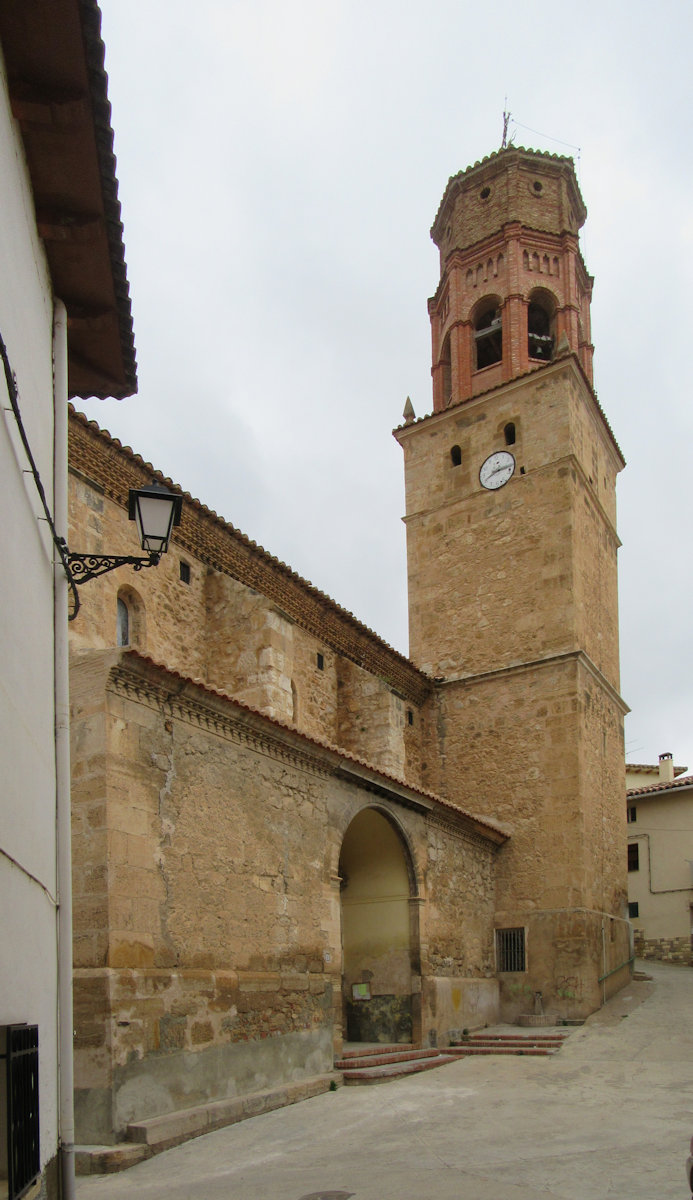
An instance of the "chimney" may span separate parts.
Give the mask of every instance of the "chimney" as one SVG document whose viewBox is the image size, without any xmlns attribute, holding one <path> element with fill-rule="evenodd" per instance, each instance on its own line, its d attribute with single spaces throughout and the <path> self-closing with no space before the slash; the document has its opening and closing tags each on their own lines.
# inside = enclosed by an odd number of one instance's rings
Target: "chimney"
<svg viewBox="0 0 693 1200">
<path fill-rule="evenodd" d="M 659 755 L 659 778 L 660 782 L 665 782 L 670 783 L 674 781 L 674 775 L 673 754 L 667 752 Z"/>
</svg>

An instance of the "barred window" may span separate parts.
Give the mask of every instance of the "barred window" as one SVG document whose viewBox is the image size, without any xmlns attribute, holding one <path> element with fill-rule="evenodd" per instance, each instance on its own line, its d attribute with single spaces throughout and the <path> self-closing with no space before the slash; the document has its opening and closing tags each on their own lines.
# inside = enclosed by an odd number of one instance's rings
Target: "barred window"
<svg viewBox="0 0 693 1200">
<path fill-rule="evenodd" d="M 6 1117 L 0 1138 L 0 1194 L 12 1200 L 20 1200 L 38 1177 L 40 1169 L 39 1142 L 38 1045 L 38 1026 L 15 1025 L 0 1027 L 0 1108 L 4 1108 Z"/>
<path fill-rule="evenodd" d="M 502 972 L 522 972 L 526 970 L 525 938 L 525 930 L 522 926 L 518 928 L 496 929 L 496 936 L 497 971 Z"/>
<path fill-rule="evenodd" d="M 630 842 L 627 847 L 627 863 L 629 872 L 639 871 L 639 846 L 637 842 Z"/>
<path fill-rule="evenodd" d="M 628 908 L 629 918 L 639 918 L 639 902 L 628 902 Z"/>
</svg>

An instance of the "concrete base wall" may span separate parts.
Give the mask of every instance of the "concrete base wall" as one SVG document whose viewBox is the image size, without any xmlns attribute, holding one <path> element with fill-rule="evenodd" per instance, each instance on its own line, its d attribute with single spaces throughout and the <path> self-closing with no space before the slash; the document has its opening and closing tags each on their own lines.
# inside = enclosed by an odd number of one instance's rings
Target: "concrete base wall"
<svg viewBox="0 0 693 1200">
<path fill-rule="evenodd" d="M 451 1038 L 459 1035 L 463 1029 L 476 1029 L 499 1023 L 499 980 L 455 977 L 429 977 L 423 981 L 423 1044 L 444 1046 L 449 1044 Z"/>
<path fill-rule="evenodd" d="M 99 1143 L 107 1145 L 122 1138 L 128 1125 L 211 1101 L 223 1100 L 326 1073 L 332 1070 L 332 1029 L 326 1026 L 318 1029 L 277 1036 L 250 1043 L 218 1045 L 196 1052 L 185 1051 L 134 1061 L 115 1069 L 112 1088 L 76 1088 L 75 1111 L 77 1141 L 84 1144 Z"/>
</svg>

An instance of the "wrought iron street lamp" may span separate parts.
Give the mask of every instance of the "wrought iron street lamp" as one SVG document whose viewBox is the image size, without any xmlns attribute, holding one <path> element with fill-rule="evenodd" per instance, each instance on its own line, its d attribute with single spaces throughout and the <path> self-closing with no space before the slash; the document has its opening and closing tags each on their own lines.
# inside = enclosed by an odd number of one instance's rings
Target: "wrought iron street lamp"
<svg viewBox="0 0 693 1200">
<path fill-rule="evenodd" d="M 161 555 L 167 552 L 172 529 L 181 522 L 182 497 L 154 482 L 150 487 L 129 490 L 129 520 L 135 520 L 142 549 L 147 552 L 145 557 L 133 556 L 88 554 L 67 552 L 67 565 L 74 584 L 80 584 L 104 574 L 122 565 L 131 565 L 135 571 L 158 564 Z M 76 616 L 76 609 L 71 618 Z"/>
</svg>

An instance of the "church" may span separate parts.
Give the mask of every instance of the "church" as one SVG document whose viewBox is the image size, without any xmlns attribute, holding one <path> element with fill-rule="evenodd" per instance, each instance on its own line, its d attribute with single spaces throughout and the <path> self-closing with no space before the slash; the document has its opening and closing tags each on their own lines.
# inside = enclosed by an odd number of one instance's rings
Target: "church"
<svg viewBox="0 0 693 1200">
<path fill-rule="evenodd" d="M 79 413 L 69 414 L 70 548 L 87 553 L 133 553 L 128 491 L 159 482 L 181 497 L 181 517 L 167 553 L 153 571 L 120 569 L 80 587 L 81 608 L 71 626 L 71 692 L 76 1140 L 105 1145 L 141 1138 L 144 1124 L 195 1109 L 212 1129 L 230 1119 L 240 1099 L 282 1088 L 288 1100 L 328 1087 L 344 1041 L 444 1046 L 463 1032 L 542 1011 L 552 1021 L 583 1019 L 629 980 L 632 960 L 627 900 L 623 705 L 619 689 L 615 483 L 624 460 L 592 386 L 591 281 L 578 246 L 586 212 L 570 158 L 510 146 L 450 178 L 430 232 L 440 252 L 440 281 L 428 305 L 432 329 L 432 412 L 417 419 L 409 403 L 395 435 L 403 450 L 411 654 L 404 658 L 337 604 Z"/>
</svg>

